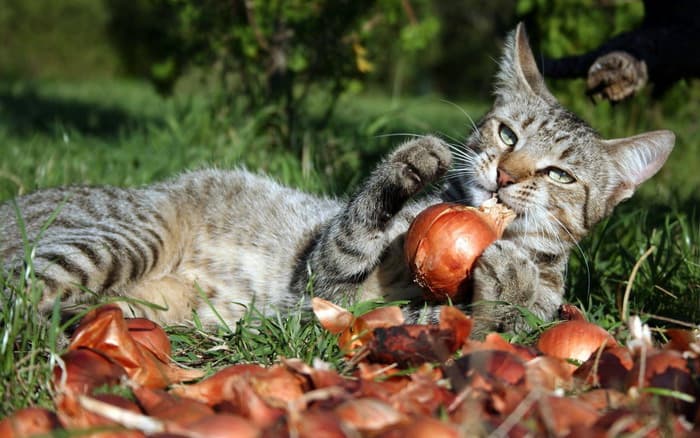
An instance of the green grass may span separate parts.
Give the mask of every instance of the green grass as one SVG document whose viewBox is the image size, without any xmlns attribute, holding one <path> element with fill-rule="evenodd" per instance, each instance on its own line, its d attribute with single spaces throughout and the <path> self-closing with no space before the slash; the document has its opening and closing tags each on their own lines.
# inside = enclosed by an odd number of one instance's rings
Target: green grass
<svg viewBox="0 0 700 438">
<path fill-rule="evenodd" d="M 220 111 L 210 103 L 217 97 L 205 90 L 164 100 L 142 83 L 112 80 L 76 83 L 54 82 L 0 82 L 0 201 L 43 187 L 77 183 L 137 185 L 163 179 L 183 170 L 213 165 L 221 167 L 245 166 L 268 173 L 283 182 L 316 193 L 345 194 L 406 134 L 433 132 L 458 140 L 471 129 L 468 114 L 476 120 L 488 108 L 484 102 L 453 104 L 434 97 L 393 100 L 377 92 L 345 97 L 329 127 L 301 132 L 303 146 L 291 151 L 279 142 L 281 127 L 274 108 L 263 108 L 253 114 L 238 110 Z M 662 102 L 653 102 L 645 95 L 621 106 L 597 105 L 572 96 L 583 89 L 575 83 L 557 92 L 561 99 L 606 136 L 625 136 L 651 129 L 672 128 L 678 135 L 677 147 L 664 170 L 601 226 L 573 254 L 568 274 L 569 300 L 582 305 L 589 317 L 607 328 L 623 330 L 621 310 L 625 292 L 634 267 L 649 248 L 656 249 L 641 262 L 629 294 L 629 312 L 643 315 L 657 325 L 669 324 L 668 318 L 695 325 L 700 321 L 700 223 L 695 205 L 700 177 L 700 126 L 696 120 L 700 107 L 700 88 L 681 84 Z M 170 327 L 177 361 L 205 369 L 240 362 L 270 363 L 282 356 L 311 360 L 317 357 L 342 367 L 342 360 L 333 337 L 320 328 L 309 314 L 295 313 L 264 319 L 252 309 L 234 329 L 210 334 L 196 328 Z M 57 352 L 48 334 L 58 331 L 58 318 L 45 325 L 24 315 L 36 315 L 38 292 L 24 286 L 21 279 L 0 275 L 0 287 L 5 288 L 0 316 L 0 416 L 28 404 L 48 404 L 51 356 Z"/>
</svg>

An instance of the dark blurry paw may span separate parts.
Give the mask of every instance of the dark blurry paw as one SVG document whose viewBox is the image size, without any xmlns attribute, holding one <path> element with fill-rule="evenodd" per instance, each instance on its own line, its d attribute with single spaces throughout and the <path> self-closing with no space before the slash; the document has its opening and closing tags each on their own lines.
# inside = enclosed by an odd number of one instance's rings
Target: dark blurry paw
<svg viewBox="0 0 700 438">
<path fill-rule="evenodd" d="M 630 97 L 645 86 L 648 80 L 648 75 L 646 63 L 623 51 L 614 51 L 600 57 L 589 67 L 587 82 L 587 94 L 593 97 L 601 97 L 612 102 L 618 102 Z"/>
</svg>

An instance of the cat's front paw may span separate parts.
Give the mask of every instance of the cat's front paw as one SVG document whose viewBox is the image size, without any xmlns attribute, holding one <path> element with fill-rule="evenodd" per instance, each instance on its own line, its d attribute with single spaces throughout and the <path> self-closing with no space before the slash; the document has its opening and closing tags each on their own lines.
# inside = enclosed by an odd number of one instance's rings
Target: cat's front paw
<svg viewBox="0 0 700 438">
<path fill-rule="evenodd" d="M 474 288 L 473 315 L 475 322 L 475 335 L 478 336 L 492 330 L 507 332 L 518 330 L 526 327 L 518 307 L 530 308 L 537 299 L 539 279 L 539 269 L 526 253 L 510 241 L 500 240 L 491 244 L 477 260 L 472 275 Z"/>
<path fill-rule="evenodd" d="M 388 164 L 394 171 L 394 183 L 399 186 L 405 196 L 410 197 L 432 183 L 437 181 L 450 167 L 452 160 L 452 155 L 447 145 L 441 140 L 433 136 L 424 136 L 401 145 L 392 152 L 388 159 Z"/>
</svg>

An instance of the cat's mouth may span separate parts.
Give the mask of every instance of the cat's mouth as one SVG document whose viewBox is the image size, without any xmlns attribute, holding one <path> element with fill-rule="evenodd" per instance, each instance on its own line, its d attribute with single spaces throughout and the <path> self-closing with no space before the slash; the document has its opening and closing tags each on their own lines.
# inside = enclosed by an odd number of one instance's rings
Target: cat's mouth
<svg viewBox="0 0 700 438">
<path fill-rule="evenodd" d="M 492 198 L 498 194 L 486 189 L 480 186 L 473 186 L 471 189 L 471 204 L 474 206 L 480 206 L 486 201 Z"/>
<path fill-rule="evenodd" d="M 499 189 L 495 191 L 489 190 L 480 185 L 475 185 L 471 187 L 471 204 L 475 206 L 482 205 L 486 201 L 495 197 L 499 203 L 507 207 L 516 213 L 516 220 L 523 213 L 522 209 L 508 201 L 507 196 L 503 196 Z"/>
</svg>

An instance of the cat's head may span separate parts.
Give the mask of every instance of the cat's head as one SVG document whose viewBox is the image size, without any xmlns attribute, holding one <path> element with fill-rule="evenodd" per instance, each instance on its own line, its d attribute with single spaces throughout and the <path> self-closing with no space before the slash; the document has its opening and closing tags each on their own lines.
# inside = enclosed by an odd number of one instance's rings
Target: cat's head
<svg viewBox="0 0 700 438">
<path fill-rule="evenodd" d="M 546 87 L 529 46 L 523 24 L 518 26 L 508 37 L 498 73 L 493 107 L 479 124 L 478 129 L 467 141 L 468 155 L 456 158 L 458 174 L 467 175 L 465 188 L 472 204 L 478 204 L 495 195 L 519 215 L 509 229 L 509 233 L 519 235 L 530 234 L 562 241 L 579 241 L 593 225 L 609 214 L 618 203 L 630 197 L 637 187 L 660 169 L 673 147 L 675 136 L 671 131 L 655 131 L 627 138 L 606 140 L 579 118 L 562 107 Z"/>
</svg>

